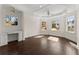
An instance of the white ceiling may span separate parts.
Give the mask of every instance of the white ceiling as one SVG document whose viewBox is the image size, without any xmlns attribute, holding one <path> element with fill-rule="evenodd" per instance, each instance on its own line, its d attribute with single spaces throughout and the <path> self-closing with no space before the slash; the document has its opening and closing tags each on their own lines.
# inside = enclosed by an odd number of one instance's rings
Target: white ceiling
<svg viewBox="0 0 79 59">
<path fill-rule="evenodd" d="M 30 12 L 28 11 L 33 12 L 37 10 L 40 9 L 40 5 L 42 5 L 42 7 L 48 6 L 44 4 L 12 4 L 11 6 L 15 7 L 15 8 L 20 10 L 24 12 Z"/>
<path fill-rule="evenodd" d="M 15 4 L 17 5 L 14 4 L 11 6 L 15 7 L 15 8 L 20 10 L 24 12 L 30 12 L 36 15 L 40 15 L 38 16 L 42 15 L 40 16 L 46 16 L 47 14 L 48 9 L 50 12 L 50 14 L 54 15 L 61 14 L 61 13 L 74 11 L 76 9 L 76 5 L 72 4 L 50 4 L 52 5 L 48 4 Z M 41 6 L 41 7 L 40 8 L 40 6 Z"/>
<path fill-rule="evenodd" d="M 47 6 L 46 4 L 25 4 L 27 5 L 23 5 L 28 8 L 29 8 L 29 10 L 33 12 L 38 10 Z M 41 8 L 40 9 L 40 7 L 41 7 Z"/>
</svg>

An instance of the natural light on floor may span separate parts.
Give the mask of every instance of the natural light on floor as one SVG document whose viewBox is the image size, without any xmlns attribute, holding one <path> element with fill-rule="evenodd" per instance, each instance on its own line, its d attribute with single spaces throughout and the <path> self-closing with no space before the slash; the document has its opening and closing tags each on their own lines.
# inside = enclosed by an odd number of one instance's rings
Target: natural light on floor
<svg viewBox="0 0 79 59">
<path fill-rule="evenodd" d="M 48 36 L 48 40 L 51 40 L 56 42 L 59 41 L 59 38 L 54 37 L 50 36 L 49 38 Z"/>
<path fill-rule="evenodd" d="M 42 38 L 44 36 L 42 35 L 38 36 L 33 37 L 35 38 Z"/>
</svg>

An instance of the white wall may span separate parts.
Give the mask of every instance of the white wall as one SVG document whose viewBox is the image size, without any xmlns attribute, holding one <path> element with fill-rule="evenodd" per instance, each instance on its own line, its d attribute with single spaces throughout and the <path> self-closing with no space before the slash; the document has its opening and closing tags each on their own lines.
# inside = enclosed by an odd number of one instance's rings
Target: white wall
<svg viewBox="0 0 79 59">
<path fill-rule="evenodd" d="M 2 5 L 0 5 L 0 17 L 1 15 L 0 20 L 0 46 L 5 45 L 7 44 L 7 40 L 5 40 L 6 38 L 4 31 L 3 23 L 2 16 Z M 5 37 L 4 38 L 4 36 L 5 36 Z"/>
<path fill-rule="evenodd" d="M 31 36 L 38 35 L 40 30 L 39 29 L 39 25 L 40 27 L 39 22 L 39 18 L 34 16 L 34 15 L 30 13 L 28 14 L 29 13 L 24 13 L 24 19 L 23 23 L 24 21 L 23 25 L 24 24 L 23 28 L 24 34 L 24 38 L 30 37 Z"/>
<path fill-rule="evenodd" d="M 77 30 L 76 28 L 77 32 L 77 37 L 76 35 L 77 39 L 77 45 L 79 48 L 79 11 L 78 9 L 77 12 Z M 79 7 L 77 8 L 79 9 Z"/>
</svg>

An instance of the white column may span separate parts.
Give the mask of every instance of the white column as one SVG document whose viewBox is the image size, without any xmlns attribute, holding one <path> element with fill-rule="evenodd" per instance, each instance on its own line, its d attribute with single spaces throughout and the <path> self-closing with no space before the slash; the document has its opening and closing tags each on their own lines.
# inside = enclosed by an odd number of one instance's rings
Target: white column
<svg viewBox="0 0 79 59">
<path fill-rule="evenodd" d="M 3 13 L 2 9 L 2 5 L 0 5 L 0 46 L 6 45 L 7 43 L 7 37 L 5 32 L 4 31 L 4 23 L 3 16 L 2 11 Z"/>
<path fill-rule="evenodd" d="M 76 11 L 77 9 L 76 15 L 77 13 L 76 18 L 77 16 L 77 20 L 76 24 L 77 22 L 76 26 L 77 24 L 76 30 L 77 28 L 77 33 L 76 31 L 77 35 L 76 34 L 77 38 L 77 46 L 79 49 L 79 5 L 76 5 Z"/>
<path fill-rule="evenodd" d="M 0 46 L 7 45 L 8 43 L 7 36 L 5 32 L 2 32 L 0 35 Z"/>
<path fill-rule="evenodd" d="M 77 11 L 77 45 L 79 48 L 79 11 Z"/>
<path fill-rule="evenodd" d="M 18 41 L 22 41 L 23 39 L 23 35 L 22 31 L 19 31 L 18 34 Z"/>
</svg>

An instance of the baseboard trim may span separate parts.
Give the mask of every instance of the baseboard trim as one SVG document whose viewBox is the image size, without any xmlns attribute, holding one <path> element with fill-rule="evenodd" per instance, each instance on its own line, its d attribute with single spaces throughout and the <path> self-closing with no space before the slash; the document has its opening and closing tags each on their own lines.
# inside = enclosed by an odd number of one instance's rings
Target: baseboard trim
<svg viewBox="0 0 79 59">
<path fill-rule="evenodd" d="M 25 38 L 25 39 L 36 36 L 41 35 L 39 34 L 35 35 L 33 35 L 26 37 Z"/>
</svg>

